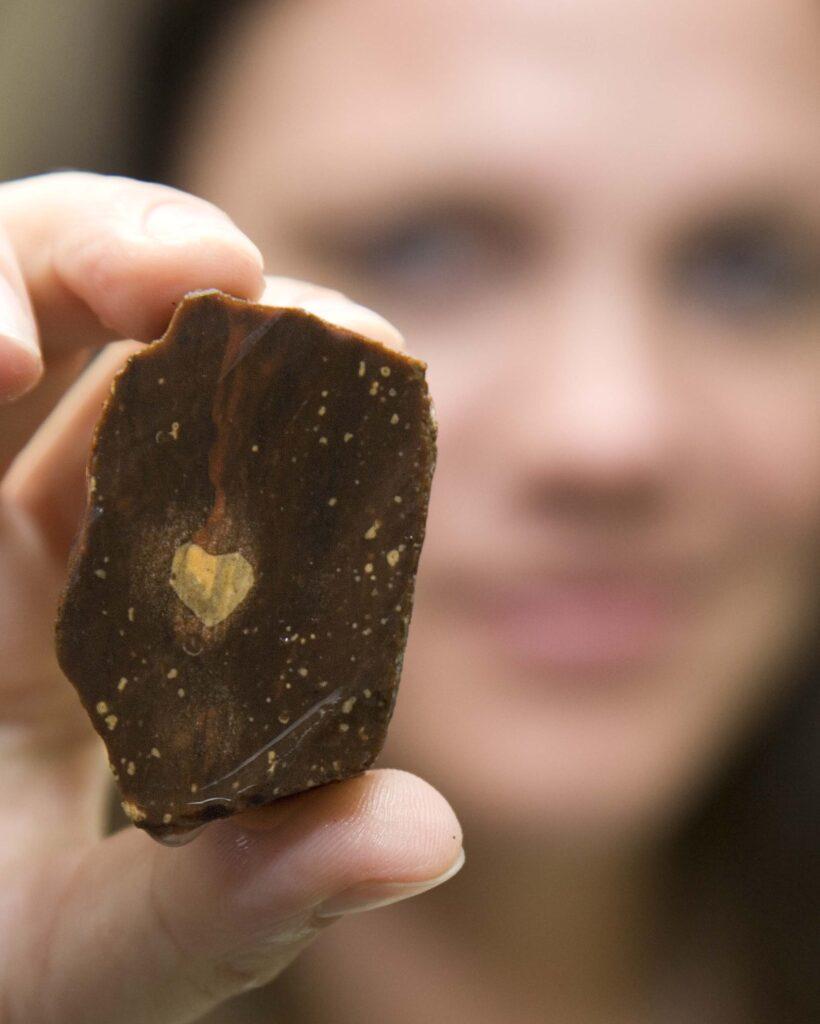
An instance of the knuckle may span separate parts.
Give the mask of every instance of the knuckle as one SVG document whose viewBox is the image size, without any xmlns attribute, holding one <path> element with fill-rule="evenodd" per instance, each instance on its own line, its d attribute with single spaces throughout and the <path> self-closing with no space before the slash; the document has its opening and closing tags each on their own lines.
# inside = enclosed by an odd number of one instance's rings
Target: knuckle
<svg viewBox="0 0 820 1024">
<path fill-rule="evenodd" d="M 139 238 L 127 232 L 89 230 L 80 231 L 72 238 L 66 237 L 54 251 L 52 263 L 54 272 L 68 291 L 78 296 L 94 313 L 98 320 L 116 336 L 149 340 L 156 336 L 157 325 L 153 317 L 155 294 L 150 295 L 151 301 L 145 301 L 150 292 L 147 283 L 156 277 L 147 248 Z"/>
<path fill-rule="evenodd" d="M 125 241 L 115 233 L 84 230 L 66 238 L 55 254 L 55 268 L 71 289 L 83 297 L 92 293 L 98 297 L 97 302 L 102 318 L 106 320 L 106 311 L 118 298 L 128 273 L 130 260 Z"/>
</svg>

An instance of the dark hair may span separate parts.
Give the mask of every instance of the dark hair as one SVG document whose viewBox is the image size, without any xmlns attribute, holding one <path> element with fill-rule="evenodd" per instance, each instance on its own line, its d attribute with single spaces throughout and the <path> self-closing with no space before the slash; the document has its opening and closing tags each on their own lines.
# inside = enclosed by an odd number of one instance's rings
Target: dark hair
<svg viewBox="0 0 820 1024">
<path fill-rule="evenodd" d="M 807 1024 L 820 1019 L 820 765 L 820 694 L 817 653 L 815 649 L 791 670 L 792 683 L 784 687 L 781 701 L 715 782 L 669 843 L 664 951 L 665 968 L 659 986 L 673 993 L 708 974 L 711 962 L 729 973 L 750 1003 L 741 1012 L 748 1024 Z M 259 0 L 164 0 L 145 40 L 145 82 L 138 115 L 140 156 L 131 172 L 152 180 L 165 180 L 185 107 L 214 45 L 237 16 Z M 720 1020 L 720 1009 L 709 1007 L 709 1021 Z M 670 1012 L 664 1021 L 691 1020 Z"/>
<path fill-rule="evenodd" d="M 135 134 L 131 175 L 145 180 L 167 182 L 170 176 L 175 137 L 184 120 L 186 110 L 210 56 L 226 32 L 233 27 L 239 16 L 261 0 L 163 0 L 150 20 L 145 23 L 143 39 L 137 42 L 143 57 L 144 78 L 133 97 Z"/>
<path fill-rule="evenodd" d="M 817 650 L 813 643 L 810 653 L 791 667 L 781 700 L 750 737 L 671 841 L 668 865 L 668 922 L 672 964 L 700 962 L 693 973 L 702 974 L 704 958 L 712 957 L 730 972 L 749 1000 L 742 1019 L 767 1024 L 803 1024 L 820 1019 L 820 786 L 820 693 Z M 716 935 L 717 950 L 708 936 Z"/>
</svg>

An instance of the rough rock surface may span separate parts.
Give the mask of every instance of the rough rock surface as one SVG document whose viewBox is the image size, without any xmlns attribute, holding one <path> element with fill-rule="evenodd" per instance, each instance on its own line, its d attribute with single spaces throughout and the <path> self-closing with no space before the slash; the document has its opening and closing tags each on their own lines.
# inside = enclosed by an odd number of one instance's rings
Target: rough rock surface
<svg viewBox="0 0 820 1024">
<path fill-rule="evenodd" d="M 135 824 L 166 842 L 211 819 L 358 773 L 373 763 L 383 744 L 396 697 L 435 458 L 435 426 L 421 362 L 298 310 L 263 307 L 210 291 L 186 296 L 163 338 L 132 357 L 116 379 L 97 428 L 88 468 L 89 503 L 72 558 L 57 625 L 57 657 L 106 745 L 126 812 Z"/>
</svg>

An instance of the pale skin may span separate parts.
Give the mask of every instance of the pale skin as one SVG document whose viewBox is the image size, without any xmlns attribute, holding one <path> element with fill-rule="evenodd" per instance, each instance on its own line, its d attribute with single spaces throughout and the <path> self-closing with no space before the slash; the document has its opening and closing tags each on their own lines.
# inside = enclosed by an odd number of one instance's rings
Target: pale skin
<svg viewBox="0 0 820 1024">
<path fill-rule="evenodd" d="M 139 342 L 114 343 L 65 391 L 91 350 L 119 337 L 148 340 L 162 333 L 175 303 L 190 289 L 217 286 L 239 296 L 306 308 L 392 345 L 401 345 L 400 335 L 381 318 L 333 292 L 290 279 L 263 279 L 260 253 L 223 213 L 198 199 L 158 186 L 78 174 L 61 174 L 0 186 L 0 464 L 5 472 L 0 493 L 0 795 L 4 816 L 0 836 L 0 1016 L 9 1024 L 177 1023 L 194 1020 L 233 994 L 272 977 L 339 915 L 413 895 L 460 867 L 461 832 L 445 799 L 423 781 L 403 772 L 380 771 L 212 826 L 184 849 L 167 850 L 132 828 L 103 839 L 110 775 L 99 743 L 54 659 L 51 629 L 69 545 L 85 495 L 84 466 L 92 428 L 113 376 Z"/>
<path fill-rule="evenodd" d="M 395 319 L 429 369 L 439 417 L 441 454 L 401 700 L 391 736 L 393 757 L 443 785 L 469 829 L 470 868 L 436 895 L 329 930 L 305 958 L 304 1018 L 311 1021 L 638 1024 L 650 1019 L 643 973 L 653 951 L 656 843 L 783 694 L 777 669 L 804 640 L 812 622 L 820 499 L 817 302 L 734 287 L 719 268 L 717 293 L 682 275 L 675 255 L 740 212 L 773 206 L 785 253 L 815 251 L 820 224 L 816 5 L 808 0 L 689 0 L 660 4 L 651 0 L 306 0 L 258 10 L 233 41 L 244 57 L 213 68 L 178 157 L 179 180 L 228 211 L 264 251 L 266 266 L 342 288 Z M 113 366 L 100 371 L 9 477 L 5 585 L 13 595 L 15 651 L 3 652 L 13 719 L 0 779 L 15 828 L 5 840 L 20 886 L 0 896 L 18 954 L 8 971 L 18 1020 L 40 1024 L 45 998 L 70 1020 L 95 1021 L 72 1000 L 90 993 L 99 1020 L 189 1020 L 245 982 L 272 976 L 300 947 L 303 916 L 337 885 L 432 878 L 454 863 L 460 834 L 440 796 L 404 774 L 374 774 L 346 788 L 354 809 L 326 807 L 327 792 L 218 830 L 177 852 L 155 849 L 133 831 L 99 842 L 100 754 L 49 656 L 51 611 L 82 493 L 81 468 L 91 422 Z M 172 299 L 200 283 L 258 295 L 259 265 L 243 245 L 192 247 L 191 279 L 156 288 L 171 268 L 160 246 L 146 272 L 90 285 L 81 268 L 68 276 L 95 317 L 61 290 L 43 295 L 42 238 L 23 182 L 0 208 L 37 309 L 51 380 L 5 411 L 0 437 L 27 435 L 52 398 L 75 369 L 54 358 L 107 337 L 149 337 L 163 329 Z M 584 576 L 604 563 L 638 592 L 637 571 L 691 595 L 656 649 L 622 664 L 597 620 Z M 589 665 L 568 634 L 560 651 L 519 628 L 529 606 L 498 581 L 541 588 L 548 606 L 567 577 L 582 596 L 557 602 L 563 618 L 597 637 L 605 671 Z M 394 222 L 396 209 L 423 227 L 421 248 L 383 246 L 369 262 L 359 256 L 359 235 Z M 37 360 L 6 345 L 6 393 L 33 383 Z M 56 965 L 44 993 L 24 967 L 47 935 Z M 34 890 L 48 870 L 50 891 L 65 892 L 76 849 L 83 867 L 69 895 L 49 900 Z M 501 617 L 510 603 L 525 610 L 496 637 L 484 594 Z M 627 633 L 629 602 L 608 594 L 610 606 Z M 276 1019 L 275 992 L 258 1002 L 259 1020 Z M 127 206 L 139 213 L 148 194 L 131 184 Z M 153 916 L 158 904 L 185 958 Z M 108 216 L 89 222 L 106 247 Z M 323 858 L 328 835 L 345 855 Z M 224 1008 L 213 1020 L 238 1020 L 239 1008 Z M 160 900 L 145 900 L 152 870 Z M 233 875 L 227 850 L 245 862 Z"/>
</svg>

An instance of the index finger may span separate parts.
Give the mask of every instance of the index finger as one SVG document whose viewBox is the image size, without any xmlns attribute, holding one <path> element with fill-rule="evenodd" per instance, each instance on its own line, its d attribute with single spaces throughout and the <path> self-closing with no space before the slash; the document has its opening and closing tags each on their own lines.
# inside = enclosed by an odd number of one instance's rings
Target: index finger
<svg viewBox="0 0 820 1024">
<path fill-rule="evenodd" d="M 205 201 L 166 186 L 79 172 L 62 172 L 0 185 L 0 223 L 10 240 L 37 321 L 46 362 L 71 350 L 125 337 L 148 341 L 162 333 L 179 299 L 188 291 L 212 286 L 243 298 L 257 298 L 263 289 L 262 258 L 257 248 L 220 209 Z"/>
</svg>

